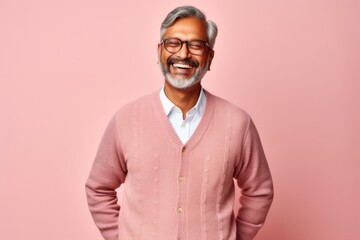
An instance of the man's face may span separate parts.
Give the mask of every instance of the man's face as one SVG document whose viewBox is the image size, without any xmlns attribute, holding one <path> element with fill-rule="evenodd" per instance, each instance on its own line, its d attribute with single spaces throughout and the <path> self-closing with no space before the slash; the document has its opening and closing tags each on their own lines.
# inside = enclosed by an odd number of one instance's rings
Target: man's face
<svg viewBox="0 0 360 240">
<path fill-rule="evenodd" d="M 183 43 L 182 48 L 177 53 L 169 53 L 164 47 L 164 43 L 159 43 L 158 48 L 158 54 L 160 62 L 160 66 L 165 78 L 173 87 L 181 89 L 187 88 L 199 83 L 209 68 L 214 54 L 214 51 L 205 46 L 203 53 L 199 55 L 196 55 L 189 52 L 187 47 L 187 43 Z M 174 38 L 180 39 L 182 41 L 200 40 L 203 41 L 208 42 L 206 26 L 201 20 L 194 18 L 185 18 L 177 20 L 171 27 L 166 29 L 164 34 L 163 39 Z"/>
</svg>

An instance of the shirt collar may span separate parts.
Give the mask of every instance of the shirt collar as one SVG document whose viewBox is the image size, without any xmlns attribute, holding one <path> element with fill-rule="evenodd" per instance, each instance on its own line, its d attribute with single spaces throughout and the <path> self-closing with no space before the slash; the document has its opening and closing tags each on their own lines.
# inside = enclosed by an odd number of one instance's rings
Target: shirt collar
<svg viewBox="0 0 360 240">
<path fill-rule="evenodd" d="M 200 94 L 196 104 L 195 105 L 192 109 L 190 109 L 188 113 L 192 112 L 194 109 L 201 117 L 205 109 L 206 101 L 206 96 L 202 87 L 201 86 Z M 166 95 L 164 91 L 164 87 L 162 87 L 162 89 L 160 91 L 160 99 L 161 101 L 166 115 L 168 116 L 172 110 L 176 107 L 174 103 L 172 103 L 168 97 Z"/>
</svg>

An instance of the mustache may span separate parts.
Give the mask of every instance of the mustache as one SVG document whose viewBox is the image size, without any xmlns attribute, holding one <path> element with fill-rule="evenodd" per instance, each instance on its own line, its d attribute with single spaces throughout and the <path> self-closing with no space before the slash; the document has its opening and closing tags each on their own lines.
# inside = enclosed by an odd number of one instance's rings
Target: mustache
<svg viewBox="0 0 360 240">
<path fill-rule="evenodd" d="M 195 60 L 188 58 L 184 59 L 172 58 L 168 58 L 167 60 L 167 64 L 168 66 L 175 63 L 180 63 L 189 65 L 194 67 L 198 67 L 199 66 L 199 62 Z"/>
</svg>

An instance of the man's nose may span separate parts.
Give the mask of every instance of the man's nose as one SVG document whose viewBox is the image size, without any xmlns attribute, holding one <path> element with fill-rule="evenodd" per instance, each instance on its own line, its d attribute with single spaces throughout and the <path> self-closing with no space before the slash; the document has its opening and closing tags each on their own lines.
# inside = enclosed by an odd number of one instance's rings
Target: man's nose
<svg viewBox="0 0 360 240">
<path fill-rule="evenodd" d="M 185 42 L 184 42 L 181 49 L 180 49 L 178 53 L 177 51 L 177 56 L 182 59 L 185 59 L 190 57 L 191 55 L 191 54 L 188 50 L 187 44 L 189 43 Z"/>
</svg>

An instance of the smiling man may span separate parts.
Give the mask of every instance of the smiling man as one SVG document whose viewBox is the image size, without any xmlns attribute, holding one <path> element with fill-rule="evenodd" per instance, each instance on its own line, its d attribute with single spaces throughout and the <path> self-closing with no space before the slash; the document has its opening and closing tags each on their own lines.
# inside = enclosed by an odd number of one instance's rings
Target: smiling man
<svg viewBox="0 0 360 240">
<path fill-rule="evenodd" d="M 207 20 L 204 14 L 193 6 L 184 6 L 175 9 L 167 15 L 161 26 L 161 40 L 157 47 L 160 67 L 164 75 L 164 85 L 160 90 L 125 105 L 115 113 L 104 134 L 86 184 L 88 203 L 93 218 L 105 240 L 169 240 L 173 239 L 192 240 L 252 240 L 263 225 L 273 199 L 273 186 L 270 172 L 255 125 L 248 114 L 240 108 L 210 93 L 201 87 L 201 80 L 210 68 L 214 53 L 214 46 L 217 30 L 215 23 Z M 234 213 L 234 178 L 241 191 L 239 212 Z M 122 207 L 118 205 L 116 189 L 123 184 Z"/>
</svg>

